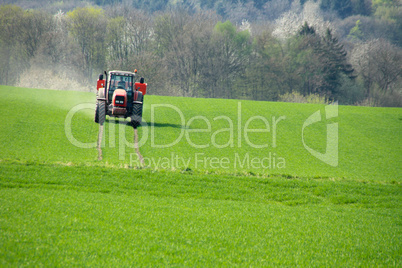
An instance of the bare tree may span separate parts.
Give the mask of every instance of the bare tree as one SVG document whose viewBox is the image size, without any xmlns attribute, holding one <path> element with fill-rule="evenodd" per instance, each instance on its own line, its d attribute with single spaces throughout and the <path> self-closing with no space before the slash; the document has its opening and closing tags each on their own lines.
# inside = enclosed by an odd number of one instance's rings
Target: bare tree
<svg viewBox="0 0 402 268">
<path fill-rule="evenodd" d="M 8 5 L 0 6 L 0 84 L 11 84 L 15 82 L 18 75 L 12 74 L 19 69 L 16 65 L 21 63 L 25 60 L 20 58 L 24 55 L 20 54 L 22 45 L 20 42 L 21 37 L 20 32 L 21 25 L 23 20 L 24 12 L 22 9 L 16 6 Z"/>
<path fill-rule="evenodd" d="M 402 49 L 397 47 L 382 39 L 375 39 L 356 46 L 352 52 L 351 61 L 353 65 L 363 80 L 366 89 L 367 97 L 370 97 L 374 86 L 377 85 L 385 93 L 402 87 L 401 81 L 402 75 Z"/>
<path fill-rule="evenodd" d="M 34 57 L 35 53 L 39 47 L 43 38 L 46 33 L 50 31 L 51 27 L 51 16 L 47 13 L 40 11 L 33 10 L 25 12 L 23 17 L 22 24 L 20 30 L 20 42 L 25 44 L 25 49 L 28 57 L 30 58 Z"/>
<path fill-rule="evenodd" d="M 91 81 L 94 69 L 104 69 L 106 48 L 105 50 L 105 38 L 106 20 L 103 13 L 103 10 L 91 7 L 85 8 L 78 8 L 73 11 L 68 13 L 67 15 L 69 19 L 69 29 L 81 49 L 81 52 L 84 57 L 85 64 L 83 67 L 83 71 L 88 80 Z"/>
</svg>

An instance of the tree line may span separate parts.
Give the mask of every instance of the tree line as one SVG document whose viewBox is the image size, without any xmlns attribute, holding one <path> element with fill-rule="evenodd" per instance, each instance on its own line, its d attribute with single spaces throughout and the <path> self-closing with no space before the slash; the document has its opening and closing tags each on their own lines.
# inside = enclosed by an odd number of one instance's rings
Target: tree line
<svg viewBox="0 0 402 268">
<path fill-rule="evenodd" d="M 139 70 L 139 75 L 145 77 L 153 94 L 194 97 L 251 99 L 255 100 L 317 102 L 338 101 L 345 104 L 384 106 L 402 106 L 402 100 L 402 60 L 402 51 L 398 37 L 401 33 L 400 7 L 395 6 L 393 1 L 376 0 L 371 3 L 369 16 L 358 15 L 346 16 L 325 11 L 321 3 L 293 1 L 274 21 L 237 19 L 227 20 L 214 10 L 206 9 L 195 10 L 187 5 L 179 5 L 154 13 L 147 13 L 123 1 L 109 5 L 103 2 L 51 13 L 45 9 L 24 9 L 15 5 L 0 5 L 0 84 L 69 89 L 74 89 L 83 85 L 93 89 L 98 74 L 105 70 Z M 361 1 L 362 11 L 367 9 L 367 1 Z M 384 25 L 393 26 L 386 31 L 380 31 Z"/>
</svg>

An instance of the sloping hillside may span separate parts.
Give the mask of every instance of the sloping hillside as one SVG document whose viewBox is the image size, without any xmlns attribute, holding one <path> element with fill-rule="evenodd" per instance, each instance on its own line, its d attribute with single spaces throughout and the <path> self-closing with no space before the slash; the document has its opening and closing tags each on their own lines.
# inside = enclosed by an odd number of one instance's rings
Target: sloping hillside
<svg viewBox="0 0 402 268">
<path fill-rule="evenodd" d="M 177 98 L 146 95 L 143 126 L 139 128 L 139 144 L 145 165 L 155 169 L 192 170 L 203 170 L 220 173 L 284 174 L 303 177 L 329 177 L 387 181 L 400 180 L 402 156 L 402 111 L 397 108 L 376 108 L 301 104 L 212 99 Z M 1 122 L 0 142 L 1 146 L 0 159 L 14 159 L 52 163 L 59 162 L 91 165 L 142 166 L 134 150 L 133 129 L 127 125 L 128 120 L 111 118 L 106 122 L 102 146 L 103 162 L 97 161 L 97 151 L 98 125 L 93 122 L 95 95 L 91 93 L 29 89 L 1 86 L 0 91 L 3 101 L 0 111 L 4 116 Z M 327 125 L 331 129 L 327 135 Z M 334 114 L 328 117 L 331 109 Z"/>
</svg>

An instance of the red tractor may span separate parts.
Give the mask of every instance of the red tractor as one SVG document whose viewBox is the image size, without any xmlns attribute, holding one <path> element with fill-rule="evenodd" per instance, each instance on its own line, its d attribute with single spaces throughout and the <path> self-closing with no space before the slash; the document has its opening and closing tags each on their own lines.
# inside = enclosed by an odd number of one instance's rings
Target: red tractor
<svg viewBox="0 0 402 268">
<path fill-rule="evenodd" d="M 136 70 L 133 72 L 135 73 L 122 71 L 109 71 L 109 73 L 104 72 L 105 76 L 101 74 L 97 82 L 97 98 L 95 116 L 95 122 L 98 123 L 103 124 L 107 115 L 111 117 L 131 117 L 131 123 L 135 129 L 142 123 L 142 113 L 144 96 L 146 93 L 147 85 L 144 81 L 144 78 L 140 78 L 140 82 L 135 82 Z"/>
</svg>

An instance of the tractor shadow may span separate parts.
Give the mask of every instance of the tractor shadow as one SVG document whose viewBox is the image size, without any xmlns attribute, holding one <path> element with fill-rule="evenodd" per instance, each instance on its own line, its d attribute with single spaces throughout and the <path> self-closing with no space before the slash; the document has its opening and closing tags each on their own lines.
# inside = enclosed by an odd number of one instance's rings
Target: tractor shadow
<svg viewBox="0 0 402 268">
<path fill-rule="evenodd" d="M 138 126 L 138 128 L 145 127 L 150 127 L 163 128 L 167 127 L 181 129 L 187 127 L 177 124 L 167 123 L 149 122 L 143 122 L 143 125 Z M 107 118 L 106 117 L 105 122 L 118 125 L 120 124 L 123 125 L 131 126 L 131 122 L 126 120 L 122 118 L 120 119 L 113 119 Z"/>
<path fill-rule="evenodd" d="M 153 126 L 159 128 L 169 127 L 172 128 L 176 128 L 181 129 L 186 127 L 178 124 L 166 123 L 150 122 L 146 124 L 149 126 Z"/>
<path fill-rule="evenodd" d="M 110 119 L 106 118 L 105 121 L 106 122 L 112 124 L 118 124 L 127 125 L 131 125 L 130 121 L 127 121 L 123 119 Z"/>
</svg>

